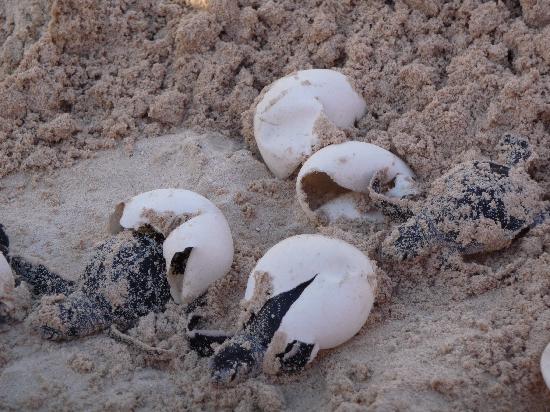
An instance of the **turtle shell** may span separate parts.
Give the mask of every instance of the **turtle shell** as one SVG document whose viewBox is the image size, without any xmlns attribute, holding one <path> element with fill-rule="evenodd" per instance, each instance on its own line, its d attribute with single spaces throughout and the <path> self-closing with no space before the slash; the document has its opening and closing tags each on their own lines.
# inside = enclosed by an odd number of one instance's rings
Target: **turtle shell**
<svg viewBox="0 0 550 412">
<path fill-rule="evenodd" d="M 513 170 L 507 166 L 488 161 L 464 162 L 436 181 L 432 188 L 431 195 L 419 219 L 425 222 L 424 232 L 434 237 L 437 242 L 453 245 L 463 253 L 472 253 L 492 251 L 505 247 L 524 229 L 532 222 L 540 194 L 536 185 L 522 170 Z"/>
<path fill-rule="evenodd" d="M 98 247 L 91 261 L 85 269 L 78 289 L 99 305 L 105 307 L 112 316 L 112 320 L 116 323 L 124 323 L 144 315 L 151 311 L 158 312 L 163 310 L 170 297 L 170 289 L 165 275 L 166 269 L 161 240 L 155 239 L 154 235 L 148 235 L 133 231 L 123 231 L 107 240 Z"/>
</svg>

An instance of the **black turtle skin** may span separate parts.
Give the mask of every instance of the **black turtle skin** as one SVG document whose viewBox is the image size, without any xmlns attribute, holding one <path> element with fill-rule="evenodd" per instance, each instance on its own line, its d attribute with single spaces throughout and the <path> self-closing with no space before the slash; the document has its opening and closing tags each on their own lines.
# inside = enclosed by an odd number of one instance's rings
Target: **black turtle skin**
<svg viewBox="0 0 550 412">
<path fill-rule="evenodd" d="M 44 298 L 33 316 L 33 324 L 46 339 L 60 340 L 89 335 L 115 324 L 123 328 L 129 327 L 140 317 L 150 312 L 161 312 L 170 298 L 170 289 L 166 277 L 165 261 L 162 252 L 162 245 L 156 235 L 132 231 L 124 231 L 112 237 L 97 247 L 91 260 L 85 269 L 78 283 L 74 284 L 49 271 L 44 266 L 31 264 L 19 257 L 11 257 L 12 267 L 18 276 L 29 283 L 36 294 L 59 294 L 66 295 L 50 300 Z"/>
<path fill-rule="evenodd" d="M 276 332 L 279 328 L 283 318 L 295 301 L 299 299 L 304 290 L 313 282 L 316 276 L 300 284 L 292 289 L 270 298 L 257 313 L 252 315 L 241 331 L 223 344 L 210 360 L 211 378 L 213 383 L 219 385 L 233 384 L 260 372 L 264 355 Z M 297 371 L 307 364 L 314 345 L 301 342 L 293 341 L 287 345 L 285 351 L 277 356 L 283 371 Z"/>
</svg>

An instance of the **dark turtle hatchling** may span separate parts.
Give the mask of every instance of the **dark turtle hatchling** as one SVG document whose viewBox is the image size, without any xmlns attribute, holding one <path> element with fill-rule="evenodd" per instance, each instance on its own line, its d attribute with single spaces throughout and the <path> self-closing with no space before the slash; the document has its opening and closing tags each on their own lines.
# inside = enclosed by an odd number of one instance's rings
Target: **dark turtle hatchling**
<svg viewBox="0 0 550 412">
<path fill-rule="evenodd" d="M 77 283 L 66 280 L 48 270 L 45 266 L 32 264 L 20 257 L 12 256 L 9 259 L 11 267 L 20 278 L 30 284 L 34 293 L 53 296 L 44 297 L 32 317 L 32 323 L 46 339 L 59 340 L 88 335 L 106 328 L 113 324 L 126 328 L 130 326 L 140 317 L 150 312 L 162 312 L 170 297 L 170 290 L 166 277 L 166 271 L 162 248 L 162 240 L 157 233 L 145 233 L 127 230 L 121 232 L 110 238 L 97 247 L 93 256 Z"/>
<path fill-rule="evenodd" d="M 541 190 L 537 184 L 529 176 L 522 166 L 528 160 L 532 153 L 528 143 L 523 139 L 506 134 L 500 141 L 499 146 L 504 155 L 506 164 L 489 161 L 470 161 L 459 164 L 434 182 L 425 203 L 408 206 L 411 202 L 386 198 L 381 193 L 382 176 L 374 176 L 370 186 L 370 195 L 381 211 L 392 219 L 405 221 L 391 232 L 382 245 L 382 253 L 385 257 L 403 259 L 414 257 L 434 246 L 442 246 L 466 254 L 495 251 L 506 247 L 520 234 L 534 224 L 541 223 L 545 216 Z"/>
</svg>

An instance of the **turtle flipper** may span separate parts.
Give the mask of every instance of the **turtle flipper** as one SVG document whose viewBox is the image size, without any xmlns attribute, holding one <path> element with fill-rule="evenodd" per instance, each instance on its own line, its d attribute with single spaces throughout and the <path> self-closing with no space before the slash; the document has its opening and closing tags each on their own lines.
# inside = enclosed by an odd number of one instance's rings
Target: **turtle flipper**
<svg viewBox="0 0 550 412">
<path fill-rule="evenodd" d="M 31 317 L 31 325 L 41 334 L 43 338 L 51 340 L 66 340 L 76 337 L 89 335 L 104 329 L 111 325 L 112 320 L 109 314 L 109 307 L 103 302 L 93 300 L 81 292 L 76 292 L 61 299 L 54 297 L 47 297 L 43 299 L 38 309 Z"/>
<path fill-rule="evenodd" d="M 287 345 L 285 352 L 277 355 L 276 356 L 280 362 L 281 370 L 285 372 L 297 372 L 303 369 L 316 353 L 318 349 L 315 344 L 306 343 L 296 340 L 294 340 Z"/>
<path fill-rule="evenodd" d="M 33 293 L 40 295 L 62 294 L 69 295 L 74 289 L 75 283 L 69 280 L 67 280 L 52 272 L 42 264 L 34 264 L 19 256 L 11 256 L 9 259 L 10 266 L 15 273 L 20 279 L 25 281 L 32 286 Z"/>
<path fill-rule="evenodd" d="M 383 187 L 387 179 L 385 170 L 379 170 L 373 177 L 370 182 L 368 189 L 369 197 L 372 205 L 384 215 L 395 221 L 403 222 L 413 216 L 413 213 L 408 206 L 408 201 L 398 197 L 392 197 L 388 196 L 383 193 Z M 394 180 L 396 182 L 400 181 L 401 178 L 399 174 Z M 414 190 L 410 194 L 416 193 Z"/>
<path fill-rule="evenodd" d="M 208 330 L 202 329 L 200 330 L 188 330 L 186 335 L 191 349 L 198 353 L 201 357 L 208 357 L 213 355 L 215 350 L 212 346 L 214 344 L 222 344 L 233 336 L 232 335 L 226 334 L 222 331 Z"/>
<path fill-rule="evenodd" d="M 417 217 L 413 217 L 406 222 L 396 227 L 383 242 L 381 253 L 383 259 L 388 260 L 392 260 L 396 259 L 400 261 L 415 257 L 421 254 L 423 250 L 438 239 L 430 232 L 431 222 L 421 219 Z"/>
<path fill-rule="evenodd" d="M 194 312 L 207 305 L 206 293 L 204 293 L 189 304 L 184 313 L 189 314 L 189 318 L 186 329 L 186 334 L 191 349 L 198 353 L 199 356 L 206 357 L 213 355 L 214 351 L 213 344 L 221 344 L 232 337 L 232 335 L 217 330 L 197 329 L 204 317 Z"/>
</svg>

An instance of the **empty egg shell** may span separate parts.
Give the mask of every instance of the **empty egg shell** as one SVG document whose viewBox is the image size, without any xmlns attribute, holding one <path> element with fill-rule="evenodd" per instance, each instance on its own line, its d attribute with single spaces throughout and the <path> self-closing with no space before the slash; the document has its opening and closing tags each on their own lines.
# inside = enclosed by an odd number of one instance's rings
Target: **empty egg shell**
<svg viewBox="0 0 550 412">
<path fill-rule="evenodd" d="M 550 344 L 548 344 L 544 351 L 543 351 L 540 364 L 541 364 L 541 371 L 545 382 L 548 388 L 550 389 Z"/>
<path fill-rule="evenodd" d="M 13 291 L 15 287 L 15 282 L 13 274 L 9 264 L 6 259 L 2 253 L 0 253 L 0 306 L 4 305 L 8 310 L 13 309 Z"/>
<path fill-rule="evenodd" d="M 312 148 L 319 140 L 315 130 L 315 123 L 323 117 L 339 128 L 353 127 L 355 121 L 362 117 L 366 110 L 366 104 L 362 97 L 354 91 L 345 75 L 332 70 L 321 69 L 299 71 L 275 81 L 269 88 L 257 105 L 254 118 L 254 135 L 261 154 L 268 168 L 279 178 L 287 178 L 312 152 Z"/>
<path fill-rule="evenodd" d="M 224 216 L 220 213 L 206 213 L 190 219 L 172 231 L 163 244 L 163 251 L 168 272 L 167 276 L 173 299 L 178 303 L 187 304 L 205 292 L 210 284 L 223 276 L 230 270 L 233 259 L 234 247 L 230 229 Z"/>
<path fill-rule="evenodd" d="M 340 218 L 351 220 L 362 219 L 372 221 L 381 220 L 382 214 L 369 206 L 366 194 L 372 178 L 379 171 L 384 170 L 389 183 L 393 183 L 393 187 L 386 191 L 385 195 L 398 198 L 408 195 L 417 193 L 413 172 L 404 162 L 392 153 L 376 145 L 360 142 L 352 141 L 346 143 L 330 145 L 318 151 L 305 162 L 298 175 L 296 186 L 298 201 L 309 218 L 334 221 Z"/>
<path fill-rule="evenodd" d="M 367 318 L 373 305 L 376 280 L 374 266 L 367 256 L 353 246 L 341 240 L 318 235 L 299 235 L 285 239 L 271 248 L 257 263 L 248 280 L 244 301 L 250 301 L 256 294 L 256 273 L 268 273 L 271 284 L 269 296 L 276 296 L 314 278 L 313 282 L 308 286 L 285 314 L 278 330 L 286 335 L 288 344 L 294 340 L 307 343 L 314 343 L 318 349 L 327 349 L 335 347 L 350 339 L 361 329 Z M 310 361 L 316 354 L 311 353 Z"/>
<path fill-rule="evenodd" d="M 208 199 L 192 191 L 181 189 L 158 189 L 135 196 L 128 201 L 119 204 L 110 219 L 110 229 L 113 234 L 125 229 L 137 230 L 148 227 L 164 236 L 163 253 L 166 262 L 167 276 L 172 297 L 176 303 L 186 304 L 206 291 L 209 285 L 226 274 L 229 270 L 233 261 L 234 247 L 231 233 L 228 223 L 220 210 Z"/>
<path fill-rule="evenodd" d="M 109 226 L 111 233 L 114 234 L 124 229 L 132 229 L 137 230 L 145 226 L 149 226 L 166 237 L 172 229 L 176 226 L 179 219 L 209 212 L 221 213 L 221 211 L 208 199 L 192 191 L 181 189 L 159 189 L 139 194 L 126 202 L 119 203 L 110 218 Z"/>
</svg>

